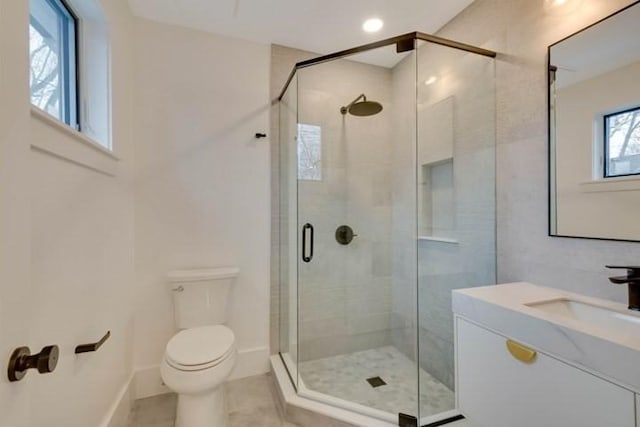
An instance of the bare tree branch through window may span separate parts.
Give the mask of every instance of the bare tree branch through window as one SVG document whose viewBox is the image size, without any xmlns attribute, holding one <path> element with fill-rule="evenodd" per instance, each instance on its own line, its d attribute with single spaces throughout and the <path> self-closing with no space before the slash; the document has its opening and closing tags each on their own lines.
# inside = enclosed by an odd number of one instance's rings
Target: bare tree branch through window
<svg viewBox="0 0 640 427">
<path fill-rule="evenodd" d="M 617 176 L 635 174 L 640 174 L 640 108 L 606 116 L 606 142 L 607 146 L 606 171 L 606 176 Z"/>
<path fill-rule="evenodd" d="M 322 144 L 321 127 L 307 124 L 298 124 L 297 150 L 298 154 L 298 179 L 303 180 L 319 181 L 322 180 Z"/>
</svg>

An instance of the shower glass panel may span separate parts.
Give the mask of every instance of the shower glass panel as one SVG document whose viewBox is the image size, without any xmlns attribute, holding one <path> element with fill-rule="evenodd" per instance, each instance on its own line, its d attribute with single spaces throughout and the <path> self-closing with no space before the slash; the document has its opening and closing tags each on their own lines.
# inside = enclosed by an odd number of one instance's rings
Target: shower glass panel
<svg viewBox="0 0 640 427">
<path fill-rule="evenodd" d="M 298 70 L 298 131 L 297 135 L 298 173 L 298 296 L 299 304 L 297 382 L 300 391 L 321 400 L 328 396 L 348 407 L 397 422 L 399 412 L 418 417 L 417 335 L 416 314 L 417 282 L 417 245 L 415 160 L 416 146 L 415 114 L 416 51 L 397 53 L 395 44 L 341 59 L 327 62 Z"/>
<path fill-rule="evenodd" d="M 397 425 L 423 426 L 457 417 L 454 394 L 453 321 L 450 292 L 457 288 L 495 284 L 495 115 L 494 60 L 487 51 L 416 33 L 299 65 L 281 97 L 279 107 L 279 306 L 280 355 L 299 396 L 346 409 Z"/>
<path fill-rule="evenodd" d="M 297 238 L 297 178 L 298 174 L 296 137 L 297 133 L 297 76 L 294 77 L 279 103 L 279 180 L 278 184 L 279 202 L 279 215 L 278 219 L 279 233 L 279 342 L 280 352 L 297 390 L 297 377 L 296 370 L 298 354 L 298 310 L 297 287 L 297 253 L 298 249 Z"/>
<path fill-rule="evenodd" d="M 454 327 L 451 306 L 451 293 L 453 289 L 495 284 L 495 111 L 494 62 L 493 58 L 420 41 L 417 52 L 417 118 L 418 138 L 417 151 L 418 191 L 418 293 L 419 318 L 420 412 L 423 417 L 454 409 Z"/>
</svg>

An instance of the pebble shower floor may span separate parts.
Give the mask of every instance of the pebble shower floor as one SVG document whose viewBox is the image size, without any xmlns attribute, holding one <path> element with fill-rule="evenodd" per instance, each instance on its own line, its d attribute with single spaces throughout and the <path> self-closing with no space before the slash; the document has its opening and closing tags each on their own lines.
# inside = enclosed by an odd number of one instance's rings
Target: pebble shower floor
<svg viewBox="0 0 640 427">
<path fill-rule="evenodd" d="M 394 347 L 388 346 L 375 349 L 309 361 L 300 363 L 299 370 L 305 385 L 311 390 L 377 409 L 395 414 L 401 412 L 409 414 L 416 414 L 417 403 L 416 364 Z M 420 368 L 420 401 L 421 417 L 438 414 L 455 408 L 454 392 L 425 371 Z M 378 376 L 387 384 L 373 388 L 367 380 Z"/>
</svg>

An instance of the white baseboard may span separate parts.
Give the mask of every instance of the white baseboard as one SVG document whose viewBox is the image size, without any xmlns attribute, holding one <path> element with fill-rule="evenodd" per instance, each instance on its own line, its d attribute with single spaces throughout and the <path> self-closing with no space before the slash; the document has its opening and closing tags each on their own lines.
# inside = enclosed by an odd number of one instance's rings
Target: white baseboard
<svg viewBox="0 0 640 427">
<path fill-rule="evenodd" d="M 163 382 L 160 373 L 160 365 L 156 365 L 137 369 L 134 374 L 134 396 L 136 400 L 168 393 L 172 392 Z"/>
<path fill-rule="evenodd" d="M 241 379 L 242 378 L 264 374 L 270 372 L 270 352 L 268 347 L 259 347 L 239 351 L 236 365 L 230 376 L 229 380 Z"/>
<path fill-rule="evenodd" d="M 270 369 L 270 364 L 269 359 L 270 355 L 267 347 L 239 350 L 236 365 L 230 376 L 229 380 L 233 380 L 267 373 Z M 159 365 L 136 369 L 134 376 L 134 398 L 139 399 L 163 394 L 172 392 L 163 382 L 161 378 Z"/>
<path fill-rule="evenodd" d="M 133 406 L 133 402 L 135 399 L 133 387 L 134 375 L 132 374 L 117 394 L 112 404 L 100 423 L 98 427 L 128 427 L 129 415 Z"/>
</svg>

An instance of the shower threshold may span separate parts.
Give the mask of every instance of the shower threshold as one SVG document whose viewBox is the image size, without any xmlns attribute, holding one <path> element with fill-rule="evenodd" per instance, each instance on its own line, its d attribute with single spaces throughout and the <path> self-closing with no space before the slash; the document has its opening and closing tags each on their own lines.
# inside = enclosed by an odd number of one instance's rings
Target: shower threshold
<svg viewBox="0 0 640 427">
<path fill-rule="evenodd" d="M 285 415 L 289 412 L 292 416 L 289 421 L 296 422 L 296 415 L 299 415 L 300 411 L 307 412 L 305 416 L 318 417 L 318 425 L 323 425 L 321 421 L 335 420 L 344 422 L 346 426 L 379 427 L 398 427 L 398 414 L 388 412 L 309 389 L 300 378 L 298 382 L 298 393 L 294 388 L 285 364 L 293 369 L 292 376 L 297 376 L 295 365 L 288 354 L 271 356 L 271 363 L 275 384 L 278 389 Z M 447 423 L 462 419 L 458 410 L 447 410 L 437 414 L 421 417 L 420 426 L 438 426 L 447 424 L 458 427 L 459 423 L 449 424 Z M 464 420 L 460 427 L 469 425 Z"/>
</svg>

